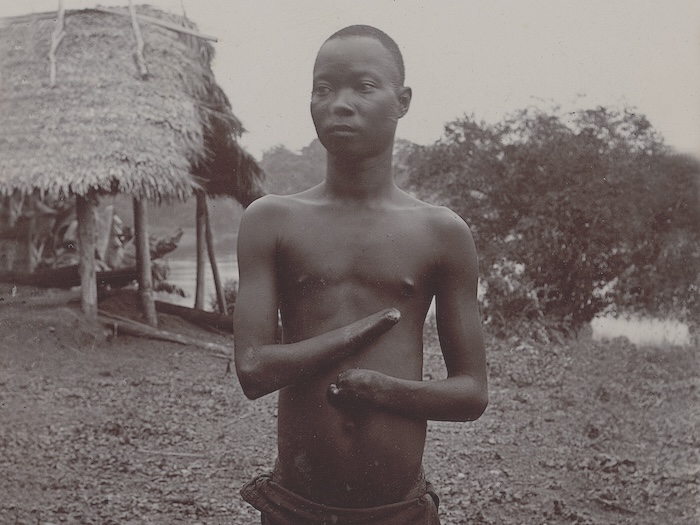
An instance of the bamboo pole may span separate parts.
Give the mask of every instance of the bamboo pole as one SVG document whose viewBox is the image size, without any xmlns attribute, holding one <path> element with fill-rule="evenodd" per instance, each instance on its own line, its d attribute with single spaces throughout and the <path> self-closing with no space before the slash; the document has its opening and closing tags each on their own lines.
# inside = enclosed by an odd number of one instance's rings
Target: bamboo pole
<svg viewBox="0 0 700 525">
<path fill-rule="evenodd" d="M 129 0 L 129 10 L 132 26 L 136 41 L 136 49 L 135 53 L 136 57 L 136 61 L 142 78 L 146 78 L 148 75 L 148 71 L 143 53 L 144 43 L 141 32 L 136 13 L 132 0 Z"/>
<path fill-rule="evenodd" d="M 172 342 L 209 351 L 212 356 L 230 360 L 232 356 L 231 348 L 218 343 L 208 341 L 154 328 L 127 318 L 100 310 L 98 320 L 106 325 L 116 329 L 117 333 L 145 337 Z"/>
<path fill-rule="evenodd" d="M 137 18 L 143 21 L 147 22 L 178 32 L 198 37 L 209 41 L 218 42 L 217 37 L 207 35 L 191 29 L 181 26 L 153 17 L 145 15 L 137 14 Z M 131 15 L 105 8 L 95 7 L 93 10 L 120 16 L 129 16 Z"/>
<path fill-rule="evenodd" d="M 56 25 L 52 34 L 51 41 L 51 46 L 49 52 L 50 74 L 50 87 L 54 87 L 56 83 L 56 51 L 62 40 L 65 35 L 64 26 L 64 18 L 65 12 L 62 0 L 59 0 L 58 5 L 58 13 Z"/>
<path fill-rule="evenodd" d="M 206 243 L 213 277 L 219 312 L 224 315 L 228 314 L 227 306 L 216 259 L 214 245 L 213 235 L 206 197 L 205 195 L 204 200 L 205 222 Z"/>
<path fill-rule="evenodd" d="M 196 287 L 194 308 L 204 310 L 205 288 L 205 269 L 207 253 L 206 240 L 206 196 L 203 191 L 196 191 L 195 195 L 196 197 Z"/>
<path fill-rule="evenodd" d="M 91 320 L 97 319 L 97 295 L 95 253 L 95 202 L 94 195 L 90 194 L 86 196 L 76 196 L 76 210 L 78 226 L 79 268 L 81 288 L 81 305 L 83 313 Z"/>
<path fill-rule="evenodd" d="M 133 201 L 135 242 L 137 262 L 137 268 L 139 276 L 138 281 L 142 305 L 146 322 L 153 327 L 157 327 L 157 315 L 153 295 L 153 290 L 147 218 L 147 210 L 145 200 L 134 197 Z"/>
</svg>

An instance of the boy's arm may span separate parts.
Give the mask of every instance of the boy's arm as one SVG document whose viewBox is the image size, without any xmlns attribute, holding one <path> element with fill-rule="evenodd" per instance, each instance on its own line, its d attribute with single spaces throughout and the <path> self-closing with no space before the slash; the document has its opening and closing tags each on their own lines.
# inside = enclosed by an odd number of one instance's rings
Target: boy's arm
<svg viewBox="0 0 700 525">
<path fill-rule="evenodd" d="M 408 417 L 429 420 L 468 421 L 477 419 L 484 411 L 488 402 L 485 352 L 477 296 L 478 266 L 476 251 L 470 231 L 466 225 L 456 214 L 452 214 L 442 225 L 438 240 L 443 247 L 441 263 L 437 273 L 436 305 L 437 325 L 441 348 L 446 364 L 448 375 L 447 379 L 432 381 L 415 381 L 396 378 L 371 370 L 351 369 L 340 374 L 337 383 L 329 387 L 329 399 L 335 404 L 367 403 Z"/>
<path fill-rule="evenodd" d="M 241 222 L 238 238 L 239 289 L 234 310 L 234 355 L 237 374 L 245 395 L 254 399 L 307 378 L 334 363 L 347 357 L 390 329 L 398 322 L 400 315 L 396 309 L 386 309 L 359 320 L 349 325 L 306 340 L 290 344 L 275 344 L 278 322 L 278 288 L 276 266 L 277 226 L 285 211 L 283 206 L 272 198 L 261 198 L 246 210 Z"/>
</svg>

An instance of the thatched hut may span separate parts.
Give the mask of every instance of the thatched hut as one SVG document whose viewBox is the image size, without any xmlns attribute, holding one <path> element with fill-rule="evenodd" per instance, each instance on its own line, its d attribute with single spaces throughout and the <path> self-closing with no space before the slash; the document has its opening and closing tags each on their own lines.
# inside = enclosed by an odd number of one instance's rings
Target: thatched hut
<svg viewBox="0 0 700 525">
<path fill-rule="evenodd" d="M 92 209 L 99 195 L 125 193 L 134 196 L 135 229 L 142 239 L 137 242 L 142 277 L 139 283 L 145 298 L 151 293 L 144 203 L 186 199 L 197 193 L 206 210 L 205 191 L 218 195 L 230 195 L 246 205 L 261 194 L 258 183 L 262 173 L 253 159 L 239 147 L 235 139 L 242 133 L 242 125 L 233 114 L 228 99 L 216 83 L 210 67 L 214 48 L 189 20 L 144 6 L 126 9 L 97 9 L 28 15 L 0 21 L 0 196 L 37 194 L 53 199 L 77 198 L 80 232 L 83 308 L 89 315 L 97 311 L 94 278 Z M 204 232 L 206 216 L 198 218 Z"/>
</svg>

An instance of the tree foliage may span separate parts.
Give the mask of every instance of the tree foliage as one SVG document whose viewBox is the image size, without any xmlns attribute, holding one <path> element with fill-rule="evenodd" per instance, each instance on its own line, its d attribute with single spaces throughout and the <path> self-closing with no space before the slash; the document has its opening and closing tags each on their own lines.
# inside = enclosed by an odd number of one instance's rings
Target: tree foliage
<svg viewBox="0 0 700 525">
<path fill-rule="evenodd" d="M 303 148 L 299 153 L 295 153 L 280 145 L 265 152 L 260 163 L 267 176 L 265 185 L 267 192 L 277 194 L 290 194 L 297 193 L 320 183 L 325 178 L 326 160 L 326 150 L 316 138 L 309 146 Z"/>
<path fill-rule="evenodd" d="M 432 146 L 414 148 L 410 157 L 409 183 L 421 197 L 453 208 L 471 225 L 480 255 L 482 278 L 486 291 L 483 305 L 487 318 L 498 325 L 518 317 L 530 321 L 547 318 L 563 328 L 578 328 L 612 304 L 629 309 L 658 310 L 662 302 L 673 300 L 687 310 L 693 301 L 693 286 L 697 286 L 700 251 L 700 166 L 696 160 L 674 154 L 644 116 L 626 108 L 620 110 L 600 107 L 571 114 L 527 108 L 496 124 L 487 124 L 466 116 L 446 125 L 444 137 Z"/>
<path fill-rule="evenodd" d="M 281 145 L 276 146 L 264 153 L 260 164 L 266 173 L 266 189 L 269 193 L 280 194 L 291 194 L 300 192 L 318 184 L 325 179 L 326 169 L 326 151 L 318 139 L 314 139 L 308 146 L 303 148 L 297 153 L 291 151 Z M 394 153 L 394 168 L 395 180 L 400 187 L 406 187 L 409 174 L 409 164 L 411 156 L 418 146 L 404 139 L 396 139 Z"/>
</svg>

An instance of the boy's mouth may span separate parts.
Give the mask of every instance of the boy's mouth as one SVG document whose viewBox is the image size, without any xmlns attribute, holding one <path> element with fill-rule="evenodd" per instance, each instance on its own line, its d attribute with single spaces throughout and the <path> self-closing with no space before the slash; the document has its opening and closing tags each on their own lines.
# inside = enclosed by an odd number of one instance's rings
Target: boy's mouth
<svg viewBox="0 0 700 525">
<path fill-rule="evenodd" d="M 351 126 L 343 124 L 336 125 L 328 126 L 327 131 L 330 134 L 336 134 L 340 135 L 351 134 L 357 133 L 357 130 Z"/>
</svg>

